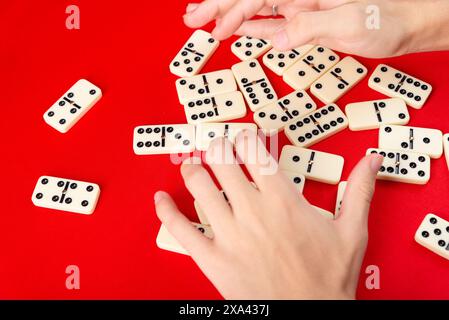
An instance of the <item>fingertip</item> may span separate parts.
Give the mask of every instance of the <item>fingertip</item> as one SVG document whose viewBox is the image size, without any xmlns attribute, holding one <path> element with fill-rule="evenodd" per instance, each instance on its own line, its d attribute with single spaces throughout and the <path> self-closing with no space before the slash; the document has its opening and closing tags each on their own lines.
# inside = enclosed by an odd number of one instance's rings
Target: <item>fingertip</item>
<svg viewBox="0 0 449 320">
<path fill-rule="evenodd" d="M 274 35 L 272 39 L 272 43 L 275 48 L 280 51 L 287 51 L 289 47 L 289 40 L 288 35 L 285 29 L 280 29 L 282 30 L 278 30 Z"/>
<path fill-rule="evenodd" d="M 368 157 L 370 157 L 370 167 L 372 171 L 372 173 L 377 174 L 377 173 L 380 169 L 383 163 L 384 158 L 382 155 L 378 154 L 372 154 Z"/>
<path fill-rule="evenodd" d="M 154 201 L 155 205 L 159 205 L 158 204 L 169 196 L 168 193 L 167 193 L 163 191 L 157 191 L 154 195 Z"/>
<path fill-rule="evenodd" d="M 199 3 L 189 3 L 186 7 L 186 13 L 191 13 L 195 11 L 199 6 Z"/>
</svg>

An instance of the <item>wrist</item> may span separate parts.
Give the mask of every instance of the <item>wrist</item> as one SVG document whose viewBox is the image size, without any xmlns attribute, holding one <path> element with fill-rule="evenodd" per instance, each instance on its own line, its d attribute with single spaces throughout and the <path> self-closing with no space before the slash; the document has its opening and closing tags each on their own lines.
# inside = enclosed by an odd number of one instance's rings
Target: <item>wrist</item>
<svg viewBox="0 0 449 320">
<path fill-rule="evenodd" d="M 405 15 L 406 30 L 405 53 L 423 52 L 430 51 L 449 50 L 449 22 L 447 18 L 449 15 L 449 1 L 445 0 L 422 0 L 418 1 L 407 2 L 406 17 Z"/>
</svg>

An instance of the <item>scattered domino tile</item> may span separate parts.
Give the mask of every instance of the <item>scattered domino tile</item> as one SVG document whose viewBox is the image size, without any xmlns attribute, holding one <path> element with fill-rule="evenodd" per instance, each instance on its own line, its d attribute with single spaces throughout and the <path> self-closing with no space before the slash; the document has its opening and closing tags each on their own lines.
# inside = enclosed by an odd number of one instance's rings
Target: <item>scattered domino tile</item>
<svg viewBox="0 0 449 320">
<path fill-rule="evenodd" d="M 286 124 L 293 119 L 307 114 L 317 109 L 317 106 L 310 96 L 303 90 L 298 90 L 291 93 L 280 99 L 276 102 L 268 105 L 256 111 L 253 116 L 255 123 L 268 135 L 272 135 L 284 129 Z"/>
<path fill-rule="evenodd" d="M 305 45 L 298 47 L 289 51 L 281 52 L 273 48 L 267 53 L 263 57 L 263 61 L 264 65 L 278 75 L 282 76 L 285 71 L 312 49 L 315 45 Z"/>
<path fill-rule="evenodd" d="M 347 181 L 343 181 L 338 184 L 338 189 L 336 201 L 335 214 L 335 218 L 337 218 L 339 217 L 343 199 L 345 191 L 346 191 L 347 183 Z"/>
<path fill-rule="evenodd" d="M 261 66 L 257 60 L 251 59 L 253 60 L 243 61 L 232 66 L 232 70 L 241 92 L 242 92 L 250 108 L 253 112 L 277 100 L 277 96 L 273 88 Z"/>
<path fill-rule="evenodd" d="M 445 134 L 443 138 L 444 149 L 446 160 L 449 169 L 449 134 Z"/>
<path fill-rule="evenodd" d="M 378 179 L 405 183 L 418 184 L 426 184 L 430 178 L 430 156 L 423 154 L 383 149 L 370 148 L 366 154 L 368 155 L 372 153 L 378 153 L 384 156 L 384 161 L 377 175 Z"/>
<path fill-rule="evenodd" d="M 306 179 L 305 179 L 304 175 L 294 172 L 285 170 L 281 171 L 285 174 L 288 179 L 288 180 L 292 182 L 296 189 L 299 193 L 303 193 L 303 191 L 305 184 Z"/>
<path fill-rule="evenodd" d="M 179 243 L 168 231 L 164 225 L 161 225 L 159 232 L 156 239 L 156 243 L 159 248 L 165 250 L 170 251 L 181 254 L 188 255 L 188 253 Z M 191 223 L 198 229 L 198 231 L 203 233 L 207 238 L 212 239 L 214 235 L 212 230 L 210 226 L 195 223 Z"/>
<path fill-rule="evenodd" d="M 59 100 L 50 107 L 44 115 L 44 119 L 46 123 L 61 133 L 66 133 L 97 103 L 102 96 L 102 92 L 101 89 L 85 79 L 81 79 L 74 84 Z"/>
<path fill-rule="evenodd" d="M 405 126 L 387 125 L 382 125 L 379 130 L 379 148 L 411 152 L 415 152 L 429 155 L 432 158 L 440 158 L 443 152 L 443 135 L 441 131 L 434 129 L 422 128 Z"/>
<path fill-rule="evenodd" d="M 301 147 L 308 147 L 341 131 L 348 127 L 348 121 L 345 115 L 337 105 L 332 104 L 323 107 L 313 112 L 302 117 L 297 118 L 289 123 L 285 128 L 285 134 L 292 144 Z"/>
<path fill-rule="evenodd" d="M 190 101 L 184 105 L 184 109 L 187 121 L 189 123 L 195 124 L 203 122 L 218 122 L 231 120 L 243 117 L 246 115 L 247 111 L 245 103 L 242 94 L 238 91 L 218 95 L 192 101 Z"/>
<path fill-rule="evenodd" d="M 170 154 L 177 153 L 189 153 L 195 150 L 195 126 L 191 124 L 172 124 L 174 125 L 165 124 L 163 125 L 153 125 L 139 126 L 134 129 L 133 147 L 135 154 L 140 155 Z"/>
<path fill-rule="evenodd" d="M 243 61 L 251 59 L 255 59 L 257 58 L 272 48 L 270 41 L 261 39 L 254 38 L 246 36 L 243 36 L 237 40 L 231 45 L 231 49 L 232 53 L 236 55 L 239 59 Z"/>
<path fill-rule="evenodd" d="M 363 79 L 367 74 L 367 68 L 353 58 L 348 56 L 343 59 L 334 66 L 324 75 L 312 84 L 311 89 L 311 93 L 324 103 L 327 104 L 333 103 L 339 99 Z"/>
<path fill-rule="evenodd" d="M 334 219 L 334 215 L 330 212 L 326 210 L 316 206 L 312 205 L 313 208 L 320 214 L 326 218 Z"/>
<path fill-rule="evenodd" d="M 349 128 L 354 131 L 374 129 L 379 128 L 382 124 L 389 125 L 404 125 L 408 124 L 410 117 L 407 107 L 403 99 L 395 98 L 389 98 L 391 99 L 386 99 L 354 103 L 348 104 L 345 109 L 346 114 L 349 122 Z"/>
<path fill-rule="evenodd" d="M 424 247 L 433 252 L 449 260 L 449 222 L 434 214 L 427 214 L 419 227 L 416 232 L 415 237 L 415 241 Z"/>
<path fill-rule="evenodd" d="M 210 143 L 215 139 L 219 137 L 225 137 L 232 143 L 234 143 L 236 138 L 237 134 L 243 130 L 251 130 L 257 132 L 257 126 L 252 123 L 199 123 L 196 128 L 196 149 L 202 151 L 206 151 L 209 147 Z"/>
<path fill-rule="evenodd" d="M 402 98 L 410 107 L 418 109 L 422 108 L 429 96 L 432 90 L 432 86 L 424 81 L 415 78 L 405 73 L 384 64 L 380 64 L 375 70 L 371 76 L 368 83 L 369 87 L 377 91 L 390 97 Z"/>
<path fill-rule="evenodd" d="M 308 52 L 288 69 L 283 73 L 283 80 L 289 85 L 296 90 L 300 89 L 305 90 L 309 88 L 312 84 L 314 82 L 324 74 L 338 62 L 340 58 L 336 53 L 329 49 L 321 46 L 316 46 Z"/>
<path fill-rule="evenodd" d="M 330 184 L 336 184 L 340 181 L 344 163 L 344 158 L 338 155 L 288 145 L 283 147 L 280 158 L 279 163 L 281 170 L 290 171 L 304 175 L 307 179 Z"/>
<path fill-rule="evenodd" d="M 182 105 L 190 101 L 221 94 L 236 91 L 237 87 L 234 76 L 231 70 L 226 69 L 207 73 L 201 74 L 185 78 L 181 78 L 176 81 L 176 87 L 179 100 Z"/>
<path fill-rule="evenodd" d="M 219 46 L 219 41 L 215 40 L 210 33 L 200 30 L 195 30 L 191 36 L 170 64 L 170 71 L 175 75 L 182 77 L 187 77 L 195 75 L 200 71 Z"/>
<path fill-rule="evenodd" d="M 35 206 L 51 209 L 89 215 L 93 213 L 97 204 L 100 193 L 100 189 L 97 184 L 68 179 L 49 176 L 43 176 L 39 178 L 32 196 L 32 201 Z"/>
</svg>

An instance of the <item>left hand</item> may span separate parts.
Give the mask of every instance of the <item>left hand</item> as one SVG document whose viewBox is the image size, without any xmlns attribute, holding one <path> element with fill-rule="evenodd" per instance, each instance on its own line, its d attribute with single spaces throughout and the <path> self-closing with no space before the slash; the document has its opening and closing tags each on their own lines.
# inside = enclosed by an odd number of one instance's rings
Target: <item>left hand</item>
<svg viewBox="0 0 449 320">
<path fill-rule="evenodd" d="M 183 163 L 181 170 L 187 188 L 198 202 L 211 224 L 215 237 L 211 240 L 200 233 L 178 209 L 172 198 L 166 192 L 155 193 L 155 205 L 158 216 L 167 229 L 190 254 L 194 260 L 223 296 L 228 299 L 354 299 L 360 270 L 368 239 L 367 223 L 370 203 L 374 190 L 376 175 L 384 158 L 378 155 L 370 155 L 362 159 L 353 171 L 349 179 L 339 218 L 334 220 L 321 216 L 302 195 L 297 193 L 292 183 L 278 169 L 272 174 L 264 174 L 268 166 L 277 165 L 254 132 L 245 132 L 238 135 L 235 146 L 238 157 L 243 161 L 257 188 L 252 186 L 239 164 L 235 164 L 232 144 L 226 139 L 217 139 L 213 141 L 207 155 L 210 167 L 231 203 L 227 203 L 205 168 L 199 164 Z M 232 162 L 220 163 L 219 155 L 224 155 Z M 263 164 L 259 159 L 270 160 Z"/>
</svg>

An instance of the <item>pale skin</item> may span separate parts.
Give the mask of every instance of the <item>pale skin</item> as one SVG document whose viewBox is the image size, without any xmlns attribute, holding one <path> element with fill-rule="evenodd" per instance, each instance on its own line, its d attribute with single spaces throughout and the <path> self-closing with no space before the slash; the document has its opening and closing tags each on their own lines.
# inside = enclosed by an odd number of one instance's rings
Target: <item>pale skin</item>
<svg viewBox="0 0 449 320">
<path fill-rule="evenodd" d="M 237 137 L 235 146 L 222 139 L 214 140 L 207 154 L 211 160 L 220 151 L 230 155 L 234 150 L 249 172 L 249 180 L 239 164 L 208 163 L 220 186 L 216 185 L 209 173 L 202 164 L 193 164 L 190 159 L 180 167 L 187 189 L 198 202 L 211 224 L 215 237 L 210 240 L 197 230 L 178 208 L 170 195 L 162 191 L 157 192 L 154 197 L 157 215 L 169 231 L 190 254 L 199 267 L 226 299 L 354 299 L 368 240 L 368 216 L 377 174 L 383 159 L 378 155 L 365 156 L 352 171 L 342 203 L 340 216 L 334 221 L 321 216 L 293 186 L 280 171 L 270 174 L 262 174 L 265 163 L 251 161 L 246 144 L 258 142 L 258 137 L 250 132 L 244 132 Z M 449 50 L 449 0 L 374 0 L 366 1 L 344 0 L 207 0 L 187 5 L 184 23 L 191 28 L 199 28 L 215 20 L 214 37 L 222 41 L 234 34 L 270 39 L 277 50 L 286 50 L 309 43 L 322 45 L 338 51 L 373 58 L 396 56 L 414 52 L 441 50 Z M 365 25 L 367 4 L 379 6 L 380 12 L 380 30 L 368 30 Z M 273 3 L 278 6 L 279 19 L 270 19 Z M 259 151 L 274 162 L 264 147 L 259 147 Z M 230 205 L 221 197 L 220 188 L 226 192 Z M 256 15 L 268 16 L 261 20 L 250 20 Z M 252 186 L 250 180 L 257 184 L 257 190 Z"/>
</svg>

